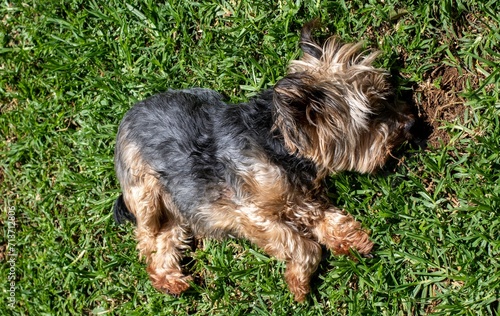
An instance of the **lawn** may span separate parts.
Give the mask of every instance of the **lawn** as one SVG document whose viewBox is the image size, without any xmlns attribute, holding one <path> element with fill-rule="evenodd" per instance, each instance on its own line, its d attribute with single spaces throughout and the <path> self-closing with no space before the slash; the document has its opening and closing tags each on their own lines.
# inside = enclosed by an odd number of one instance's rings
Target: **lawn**
<svg viewBox="0 0 500 316">
<path fill-rule="evenodd" d="M 499 315 L 500 306 L 500 2 L 435 0 L 311 1 L 161 1 L 43 0 L 27 1 L 13 0 L 0 3 L 0 228 L 0 315 L 425 315 Z M 413 145 L 397 152 L 398 160 L 373 176 L 350 173 L 331 175 L 331 199 L 362 222 L 376 244 L 373 258 L 355 260 L 326 253 L 305 303 L 295 303 L 282 277 L 284 265 L 247 242 L 238 240 L 202 241 L 188 255 L 185 268 L 196 277 L 192 288 L 177 298 L 160 293 L 151 286 L 143 263 L 137 256 L 132 224 L 121 226 L 114 224 L 111 208 L 120 190 L 112 168 L 116 129 L 125 112 L 138 100 L 169 88 L 205 87 L 223 92 L 234 102 L 246 101 L 284 76 L 288 62 L 300 55 L 297 43 L 300 26 L 316 16 L 322 21 L 319 37 L 336 34 L 345 41 L 365 40 L 367 46 L 383 51 L 377 63 L 391 71 L 399 99 L 414 106 L 423 123 Z"/>
</svg>

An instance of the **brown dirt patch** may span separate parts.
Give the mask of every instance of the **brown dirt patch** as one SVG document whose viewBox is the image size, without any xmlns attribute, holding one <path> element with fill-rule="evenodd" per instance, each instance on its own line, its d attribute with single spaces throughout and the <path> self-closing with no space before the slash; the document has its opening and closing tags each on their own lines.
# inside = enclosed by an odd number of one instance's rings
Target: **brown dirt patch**
<svg viewBox="0 0 500 316">
<path fill-rule="evenodd" d="M 447 130 L 442 127 L 448 122 L 454 122 L 463 117 L 467 109 L 464 104 L 465 100 L 460 95 L 466 88 L 466 82 L 475 79 L 468 75 L 459 73 L 458 69 L 446 65 L 442 65 L 424 74 L 424 82 L 418 85 L 413 96 L 413 101 L 417 106 L 420 117 L 432 127 L 432 132 L 428 138 L 428 144 L 435 148 L 450 143 L 450 136 Z"/>
</svg>

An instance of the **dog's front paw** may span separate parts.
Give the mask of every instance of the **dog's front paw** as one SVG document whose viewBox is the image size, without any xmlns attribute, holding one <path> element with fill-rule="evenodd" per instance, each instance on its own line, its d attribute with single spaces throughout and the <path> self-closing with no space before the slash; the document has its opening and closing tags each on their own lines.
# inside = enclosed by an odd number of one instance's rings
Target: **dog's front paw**
<svg viewBox="0 0 500 316">
<path fill-rule="evenodd" d="M 368 256 L 373 246 L 373 242 L 370 241 L 368 233 L 361 228 L 358 222 L 356 223 L 358 227 L 351 229 L 341 230 L 337 231 L 335 235 L 331 237 L 328 246 L 334 253 L 338 255 L 349 254 L 350 249 L 356 250 L 360 254 L 364 256 Z"/>
<path fill-rule="evenodd" d="M 358 222 L 351 216 L 335 210 L 326 212 L 323 220 L 315 227 L 313 231 L 320 243 L 325 245 L 337 255 L 348 255 L 350 249 L 356 250 L 360 255 L 368 256 L 374 244 L 369 240 L 369 234 L 361 228 L 361 224 Z"/>
<path fill-rule="evenodd" d="M 150 265 L 147 270 L 152 284 L 156 289 L 162 292 L 173 295 L 178 295 L 185 291 L 190 287 L 190 283 L 192 280 L 192 276 L 186 276 L 179 271 L 175 270 L 165 270 L 161 271 L 153 270 Z"/>
</svg>

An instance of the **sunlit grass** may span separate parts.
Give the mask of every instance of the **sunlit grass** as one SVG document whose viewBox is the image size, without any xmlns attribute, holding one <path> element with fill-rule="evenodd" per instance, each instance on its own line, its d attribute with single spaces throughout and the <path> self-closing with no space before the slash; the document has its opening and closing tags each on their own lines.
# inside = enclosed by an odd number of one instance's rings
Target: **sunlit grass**
<svg viewBox="0 0 500 316">
<path fill-rule="evenodd" d="M 497 315 L 499 310 L 500 266 L 500 98 L 500 33 L 497 2 L 407 1 L 351 1 L 347 2 L 299 1 L 204 1 L 200 2 L 178 1 L 58 1 L 49 0 L 29 2 L 16 1 L 0 3 L 0 203 L 4 233 L 0 238 L 0 297 L 4 303 L 10 295 L 8 249 L 14 247 L 19 254 L 15 264 L 15 306 L 0 304 L 0 315 L 41 315 L 45 314 L 232 315 L 416 315 L 420 314 Z M 281 276 L 285 266 L 243 240 L 207 241 L 189 255 L 194 259 L 188 265 L 198 283 L 181 297 L 166 296 L 153 289 L 137 253 L 131 225 L 116 226 L 110 212 L 119 190 L 113 169 L 113 149 L 117 126 L 124 113 L 138 100 L 169 88 L 206 87 L 225 93 L 235 102 L 245 101 L 283 76 L 289 61 L 299 56 L 297 41 L 301 25 L 317 16 L 324 22 L 318 35 L 336 34 L 347 41 L 365 39 L 368 46 L 383 50 L 379 65 L 391 69 L 403 95 L 425 82 L 425 74 L 442 65 L 453 67 L 468 78 L 464 91 L 456 91 L 464 99 L 467 112 L 452 122 L 440 122 L 451 138 L 440 147 L 415 150 L 407 154 L 396 168 L 375 175 L 339 174 L 331 179 L 333 201 L 363 222 L 376 244 L 374 258 L 354 260 L 326 254 L 305 304 L 295 304 Z M 7 210 L 14 209 L 17 225 L 14 241 L 7 238 Z"/>
</svg>

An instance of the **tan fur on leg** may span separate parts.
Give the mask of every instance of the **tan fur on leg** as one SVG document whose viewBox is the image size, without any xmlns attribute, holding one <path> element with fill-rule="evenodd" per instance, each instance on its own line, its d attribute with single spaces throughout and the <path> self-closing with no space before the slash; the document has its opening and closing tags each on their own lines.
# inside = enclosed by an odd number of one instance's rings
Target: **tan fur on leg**
<svg viewBox="0 0 500 316">
<path fill-rule="evenodd" d="M 285 279 L 296 301 L 303 301 L 310 289 L 309 283 L 312 275 L 316 270 L 321 258 L 321 247 L 318 242 L 311 239 L 305 232 L 301 232 L 293 223 L 286 223 L 281 220 L 275 210 L 261 208 L 254 205 L 238 206 L 222 203 L 216 208 L 202 208 L 198 214 L 202 218 L 209 214 L 211 226 L 214 231 L 205 231 L 204 233 L 211 236 L 218 235 L 217 231 L 229 231 L 236 236 L 245 238 L 262 249 L 268 254 L 278 259 L 286 262 Z"/>
<path fill-rule="evenodd" d="M 286 262 L 285 279 L 296 301 L 303 302 L 310 289 L 310 278 L 317 268 L 321 258 L 321 246 L 316 242 L 303 236 L 293 228 L 278 222 L 267 222 L 263 226 L 256 226 L 254 222 L 244 227 L 243 236 L 260 247 L 268 254 Z"/>
<path fill-rule="evenodd" d="M 369 239 L 369 235 L 361 227 L 360 223 L 355 220 L 352 216 L 344 214 L 343 212 L 335 208 L 331 208 L 325 212 L 325 216 L 312 230 L 312 232 L 320 243 L 325 245 L 337 255 L 348 254 L 350 249 L 357 250 L 360 254 L 365 255 L 369 254 L 374 244 Z"/>
<path fill-rule="evenodd" d="M 151 260 L 147 269 L 151 281 L 154 287 L 161 291 L 173 294 L 179 294 L 189 288 L 189 282 L 192 277 L 183 275 L 180 265 L 180 261 L 185 250 L 190 247 L 188 246 L 189 235 L 183 227 L 174 223 L 167 223 L 162 228 L 156 238 L 156 252 L 150 256 Z"/>
<path fill-rule="evenodd" d="M 190 277 L 183 275 L 180 266 L 180 261 L 184 251 L 188 247 L 189 234 L 185 228 L 180 224 L 181 220 L 177 209 L 169 196 L 163 189 L 156 175 L 143 160 L 135 145 L 126 143 L 122 152 L 122 159 L 128 167 L 125 171 L 127 176 L 121 181 L 124 200 L 127 207 L 136 217 L 137 225 L 135 233 L 138 243 L 137 247 L 140 256 L 145 258 L 148 265 L 147 271 L 154 287 L 161 291 L 173 294 L 179 294 L 188 288 Z"/>
<path fill-rule="evenodd" d="M 146 257 L 146 261 L 150 261 L 149 257 L 156 249 L 156 236 L 160 229 L 161 218 L 163 217 L 162 208 L 159 192 L 157 188 L 158 184 L 156 178 L 150 175 L 144 175 L 138 185 L 130 187 L 124 188 L 124 200 L 127 206 L 137 219 L 137 227 L 135 232 L 138 243 L 137 248 L 141 257 Z"/>
</svg>

